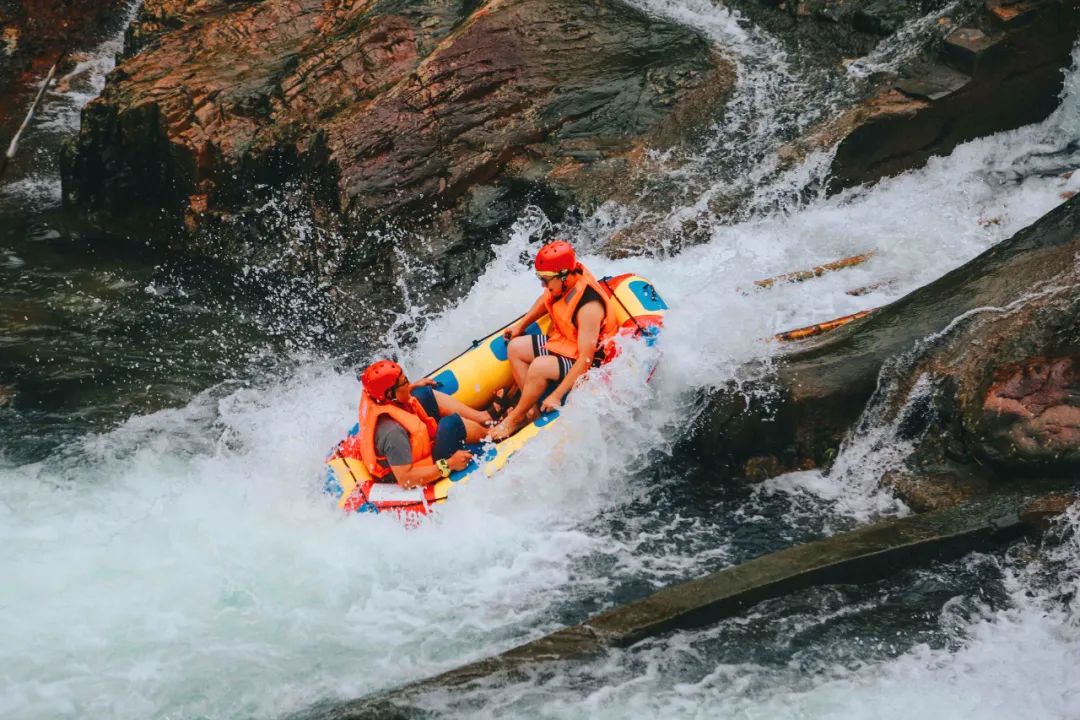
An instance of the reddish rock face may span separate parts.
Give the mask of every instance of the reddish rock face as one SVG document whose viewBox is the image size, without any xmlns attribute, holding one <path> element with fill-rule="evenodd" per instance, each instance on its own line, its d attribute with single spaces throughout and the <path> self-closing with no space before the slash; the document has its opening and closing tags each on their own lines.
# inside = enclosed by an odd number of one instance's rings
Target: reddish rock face
<svg viewBox="0 0 1080 720">
<path fill-rule="evenodd" d="M 245 213 L 268 189 L 290 184 L 306 188 L 317 205 L 355 228 L 434 207 L 451 207 L 477 184 L 523 180 L 569 187 L 591 166 L 630 156 L 636 145 L 662 142 L 665 124 L 695 122 L 716 111 L 733 80 L 729 66 L 715 57 L 706 41 L 688 29 L 657 21 L 619 3 L 582 3 L 575 0 L 491 0 L 485 3 L 371 0 L 265 0 L 253 3 L 218 0 L 149 0 L 128 35 L 133 53 L 115 72 L 101 97 L 86 109 L 81 133 L 65 167 L 65 197 L 105 221 L 121 220 L 138 205 L 161 207 L 172 225 L 198 234 L 220 218 Z M 225 244 L 226 257 L 238 247 Z"/>
<path fill-rule="evenodd" d="M 995 373 L 993 382 L 985 397 L 980 433 L 984 445 L 991 456 L 1013 457 L 1020 462 L 1061 462 L 1080 465 L 1080 354 L 1060 357 L 1034 357 L 1002 367 Z"/>
</svg>

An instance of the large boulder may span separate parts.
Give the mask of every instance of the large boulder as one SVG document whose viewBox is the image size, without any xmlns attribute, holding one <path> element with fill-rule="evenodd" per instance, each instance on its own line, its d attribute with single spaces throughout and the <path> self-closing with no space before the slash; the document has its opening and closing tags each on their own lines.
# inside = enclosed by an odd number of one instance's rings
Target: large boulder
<svg viewBox="0 0 1080 720">
<path fill-rule="evenodd" d="M 873 73 L 875 89 L 867 98 L 847 108 L 781 149 L 780 156 L 787 164 L 799 162 L 813 151 L 832 151 L 828 189 L 832 192 L 892 176 L 923 165 L 930 157 L 949 154 L 959 143 L 1043 120 L 1058 106 L 1066 69 L 1071 65 L 1073 48 L 1080 34 L 1080 6 L 1070 0 L 1027 0 L 1005 3 L 1000 0 L 986 0 L 983 8 L 961 15 L 962 22 L 943 16 L 936 30 L 941 37 L 893 71 Z M 898 2 L 869 3 L 862 9 L 900 7 Z"/>
<path fill-rule="evenodd" d="M 925 495 L 969 496 L 991 479 L 1021 475 L 1074 475 L 1080 465 L 1080 402 L 1076 369 L 1080 343 L 1080 216 L 1080 197 L 1076 197 L 965 265 L 867 317 L 810 341 L 781 358 L 766 384 L 770 392 L 746 393 L 741 389 L 721 390 L 704 399 L 700 419 L 689 449 L 725 476 L 744 476 L 768 463 L 777 472 L 812 465 L 828 465 L 873 398 L 872 410 L 863 420 L 894 433 L 882 442 L 913 442 L 918 446 L 905 471 L 893 474 L 891 481 L 897 487 L 923 486 Z M 929 499 L 920 504 L 933 506 L 940 501 Z"/>
<path fill-rule="evenodd" d="M 839 138 L 830 172 L 830 190 L 834 192 L 921 166 L 932 156 L 949 154 L 959 143 L 1043 120 L 1057 107 L 1064 77 L 1080 27 L 1080 7 L 1070 0 L 1026 0 L 1013 6 L 1022 6 L 1025 14 L 1004 20 L 995 12 L 997 0 L 988 0 L 986 12 L 949 31 L 938 54 L 913 62 L 902 68 L 896 81 L 834 120 L 818 138 L 827 145 Z"/>
<path fill-rule="evenodd" d="M 259 228 L 260 206 L 284 190 L 300 196 L 318 226 L 342 231 L 355 250 L 365 251 L 360 230 L 422 216 L 433 218 L 445 237 L 463 237 L 462 222 L 490 223 L 489 200 L 547 192 L 570 199 L 594 172 L 622 173 L 645 144 L 671 144 L 685 126 L 702 121 L 719 106 L 734 82 L 731 69 L 695 31 L 651 18 L 619 1 L 511 0 L 432 2 L 425 0 L 186 0 L 149 0 L 129 34 L 128 56 L 111 76 L 102 95 L 85 109 L 82 129 L 64 165 L 64 198 L 109 227 L 148 223 L 179 236 L 186 247 L 233 262 L 284 253 L 275 228 Z"/>
</svg>

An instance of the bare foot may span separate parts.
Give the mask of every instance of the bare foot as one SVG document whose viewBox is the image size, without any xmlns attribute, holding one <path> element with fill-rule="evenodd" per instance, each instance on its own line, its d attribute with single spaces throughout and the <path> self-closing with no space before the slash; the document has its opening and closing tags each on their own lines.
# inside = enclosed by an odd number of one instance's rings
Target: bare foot
<svg viewBox="0 0 1080 720">
<path fill-rule="evenodd" d="M 506 438 L 510 434 L 505 422 L 500 422 L 492 428 L 488 436 L 492 442 L 498 443 Z"/>
<path fill-rule="evenodd" d="M 512 422 L 509 416 L 495 426 L 492 430 L 489 436 L 493 442 L 499 442 L 509 437 L 516 432 L 522 423 L 520 421 Z"/>
</svg>

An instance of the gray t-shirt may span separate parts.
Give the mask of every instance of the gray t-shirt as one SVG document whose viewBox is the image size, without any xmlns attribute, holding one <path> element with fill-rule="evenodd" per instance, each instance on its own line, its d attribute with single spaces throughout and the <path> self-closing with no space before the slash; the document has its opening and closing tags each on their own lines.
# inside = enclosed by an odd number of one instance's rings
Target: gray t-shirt
<svg viewBox="0 0 1080 720">
<path fill-rule="evenodd" d="M 412 461 L 412 452 L 408 434 L 401 424 L 386 415 L 380 417 L 377 423 L 374 436 L 374 443 L 378 455 L 385 457 L 390 466 L 410 465 Z"/>
</svg>

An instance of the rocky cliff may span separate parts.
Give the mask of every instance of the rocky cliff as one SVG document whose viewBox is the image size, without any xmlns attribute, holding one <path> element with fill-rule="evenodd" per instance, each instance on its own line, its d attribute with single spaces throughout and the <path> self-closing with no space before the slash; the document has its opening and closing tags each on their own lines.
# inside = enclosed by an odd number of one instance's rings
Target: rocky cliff
<svg viewBox="0 0 1080 720">
<path fill-rule="evenodd" d="M 571 195 L 598 171 L 618 178 L 645 144 L 665 145 L 713 112 L 733 84 L 732 70 L 699 34 L 652 18 L 615 0 L 585 4 L 571 0 L 508 0 L 437 2 L 410 0 L 148 0 L 128 35 L 126 55 L 100 97 L 85 110 L 82 130 L 64 162 L 65 201 L 81 207 L 104 226 L 164 228 L 191 249 L 235 263 L 286 253 L 287 232 L 259 225 L 259 207 L 286 192 L 298 198 L 320 228 L 336 230 L 354 258 L 371 251 L 362 232 L 390 223 L 433 222 L 451 242 L 492 223 L 490 207 L 506 196 Z"/>
</svg>

